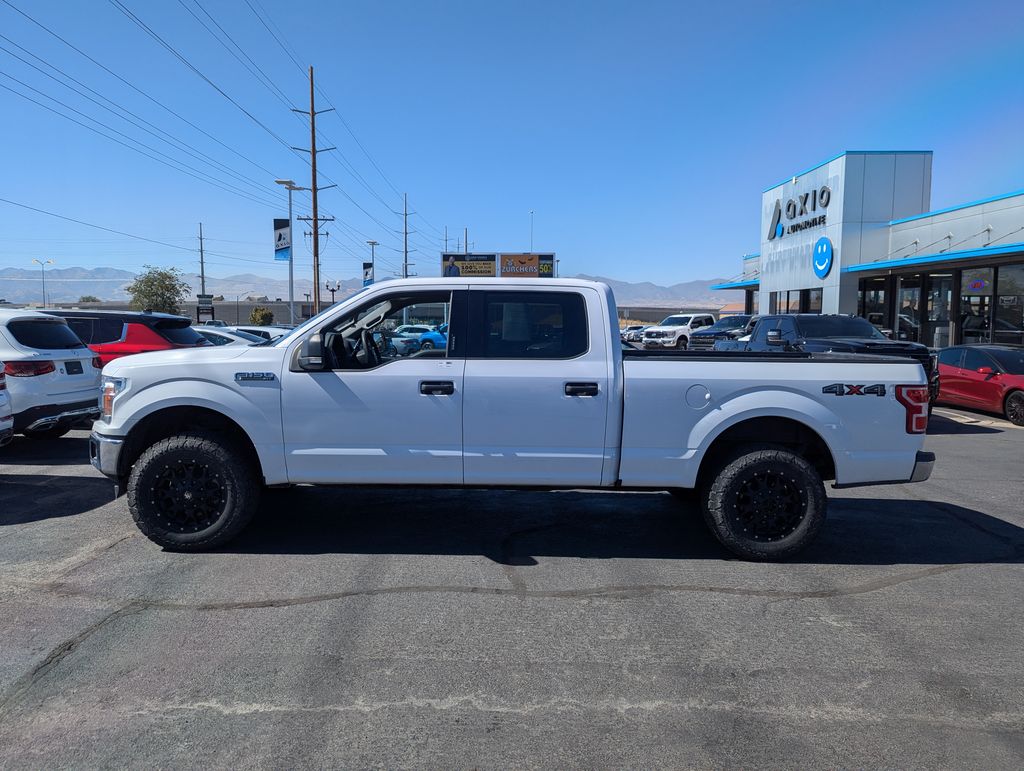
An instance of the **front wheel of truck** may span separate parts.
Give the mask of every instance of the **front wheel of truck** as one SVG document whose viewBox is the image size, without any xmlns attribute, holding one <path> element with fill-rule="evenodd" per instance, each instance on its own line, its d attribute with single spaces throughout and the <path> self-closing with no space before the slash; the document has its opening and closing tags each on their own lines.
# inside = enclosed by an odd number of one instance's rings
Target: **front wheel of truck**
<svg viewBox="0 0 1024 771">
<path fill-rule="evenodd" d="M 224 544 L 239 534 L 251 520 L 257 507 L 260 493 L 260 482 L 251 462 L 236 445 L 219 436 L 202 433 L 190 433 L 165 438 L 145 450 L 132 467 L 127 486 L 128 505 L 137 526 L 151 540 L 168 550 L 190 552 L 207 550 Z"/>
<path fill-rule="evenodd" d="M 732 457 L 705 486 L 702 492 L 702 506 L 705 520 L 715 536 L 727 549 L 744 558 L 765 561 L 780 560 L 793 556 L 803 549 L 815 538 L 826 517 L 827 500 L 821 478 L 814 466 L 799 455 L 782 449 L 762 449 L 745 452 Z"/>
</svg>

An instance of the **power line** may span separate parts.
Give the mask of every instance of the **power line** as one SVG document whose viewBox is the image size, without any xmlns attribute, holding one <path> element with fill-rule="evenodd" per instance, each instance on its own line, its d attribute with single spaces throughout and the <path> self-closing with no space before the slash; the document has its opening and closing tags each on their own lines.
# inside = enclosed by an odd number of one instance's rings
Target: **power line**
<svg viewBox="0 0 1024 771">
<path fill-rule="evenodd" d="M 0 83 L 0 87 L 101 136 L 168 167 L 223 190 L 245 198 L 253 202 L 276 209 L 277 205 L 261 199 L 229 184 L 205 175 L 202 171 L 168 155 L 88 115 L 55 98 L 44 93 L 1 70 L 1 75 L 81 116 L 130 141 L 149 151 L 147 152 L 107 134 L 8 86 Z M 164 160 L 149 153 L 155 154 L 169 160 Z M 185 167 L 179 169 L 175 164 Z"/>
<path fill-rule="evenodd" d="M 257 162 L 219 139 L 158 100 L 85 52 L 54 31 L 31 16 L 7 0 L 0 1 L 47 33 L 61 42 L 133 90 L 205 136 L 272 177 L 274 173 Z"/>
<path fill-rule="evenodd" d="M 0 38 L 11 43 L 65 77 L 100 97 L 105 101 L 117 108 L 116 110 L 63 81 L 0 44 L 0 49 L 9 55 L 83 98 L 177 150 L 185 153 L 198 161 L 215 164 L 225 173 L 242 182 L 251 185 L 265 195 L 265 188 L 256 180 L 239 173 L 200 151 L 191 149 L 181 140 L 168 133 L 141 117 L 113 101 L 59 69 L 47 63 L 1 34 Z M 59 101 L 33 87 L 35 92 L 55 101 Z M 137 121 L 119 114 L 118 110 L 137 119 Z"/>
</svg>

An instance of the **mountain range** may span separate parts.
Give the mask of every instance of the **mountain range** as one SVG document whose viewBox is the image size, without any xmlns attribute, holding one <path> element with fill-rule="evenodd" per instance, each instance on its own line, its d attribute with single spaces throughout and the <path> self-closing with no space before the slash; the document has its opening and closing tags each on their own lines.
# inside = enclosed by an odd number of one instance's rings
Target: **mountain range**
<svg viewBox="0 0 1024 771">
<path fill-rule="evenodd" d="M 714 291 L 709 287 L 725 279 L 698 280 L 664 286 L 649 282 L 629 282 L 604 277 L 581 274 L 575 277 L 605 282 L 610 285 L 620 306 L 681 306 L 716 307 L 742 298 L 742 293 Z M 51 302 L 76 302 L 81 296 L 92 295 L 104 300 L 123 301 L 129 299 L 125 289 L 133 280 L 136 274 L 130 271 L 105 267 L 89 269 L 72 267 L 48 270 L 46 274 L 47 299 Z M 265 296 L 272 300 L 287 298 L 288 280 L 248 274 L 239 274 L 220 278 L 206 276 L 207 293 L 233 300 L 237 297 Z M 0 268 L 0 299 L 12 303 L 39 303 L 41 299 L 41 274 L 35 269 Z M 342 299 L 361 288 L 361 279 L 354 278 L 342 281 L 335 299 Z M 295 279 L 295 298 L 301 302 L 311 290 L 312 282 L 307 279 Z M 200 277 L 196 274 L 185 274 L 184 279 L 191 287 L 193 300 L 200 287 Z"/>
</svg>

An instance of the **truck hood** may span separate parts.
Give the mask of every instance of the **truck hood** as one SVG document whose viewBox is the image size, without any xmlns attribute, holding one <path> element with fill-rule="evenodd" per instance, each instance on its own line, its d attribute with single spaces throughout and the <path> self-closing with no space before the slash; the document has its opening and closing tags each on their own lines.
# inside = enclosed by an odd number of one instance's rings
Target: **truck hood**
<svg viewBox="0 0 1024 771">
<path fill-rule="evenodd" d="M 136 354 L 115 359 L 104 367 L 104 374 L 116 376 L 141 368 L 167 366 L 186 366 L 199 363 L 207 364 L 232 361 L 252 350 L 262 350 L 258 348 L 250 348 L 246 346 L 221 346 L 217 347 L 186 348 Z"/>
<path fill-rule="evenodd" d="M 644 332 L 673 332 L 678 331 L 684 327 L 678 326 L 650 326 L 645 329 Z"/>
</svg>

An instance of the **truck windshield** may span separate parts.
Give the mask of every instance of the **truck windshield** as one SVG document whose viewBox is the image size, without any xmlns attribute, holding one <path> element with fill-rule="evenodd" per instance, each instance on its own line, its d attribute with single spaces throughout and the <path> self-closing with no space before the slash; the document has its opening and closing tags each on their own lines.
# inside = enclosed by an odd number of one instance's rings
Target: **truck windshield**
<svg viewBox="0 0 1024 771">
<path fill-rule="evenodd" d="M 660 326 L 685 326 L 690 322 L 691 316 L 669 316 L 661 322 Z"/>
<path fill-rule="evenodd" d="M 888 339 L 878 329 L 865 319 L 859 317 L 837 316 L 821 316 L 819 317 L 798 317 L 798 324 L 801 334 L 805 338 L 837 338 Z"/>
</svg>

